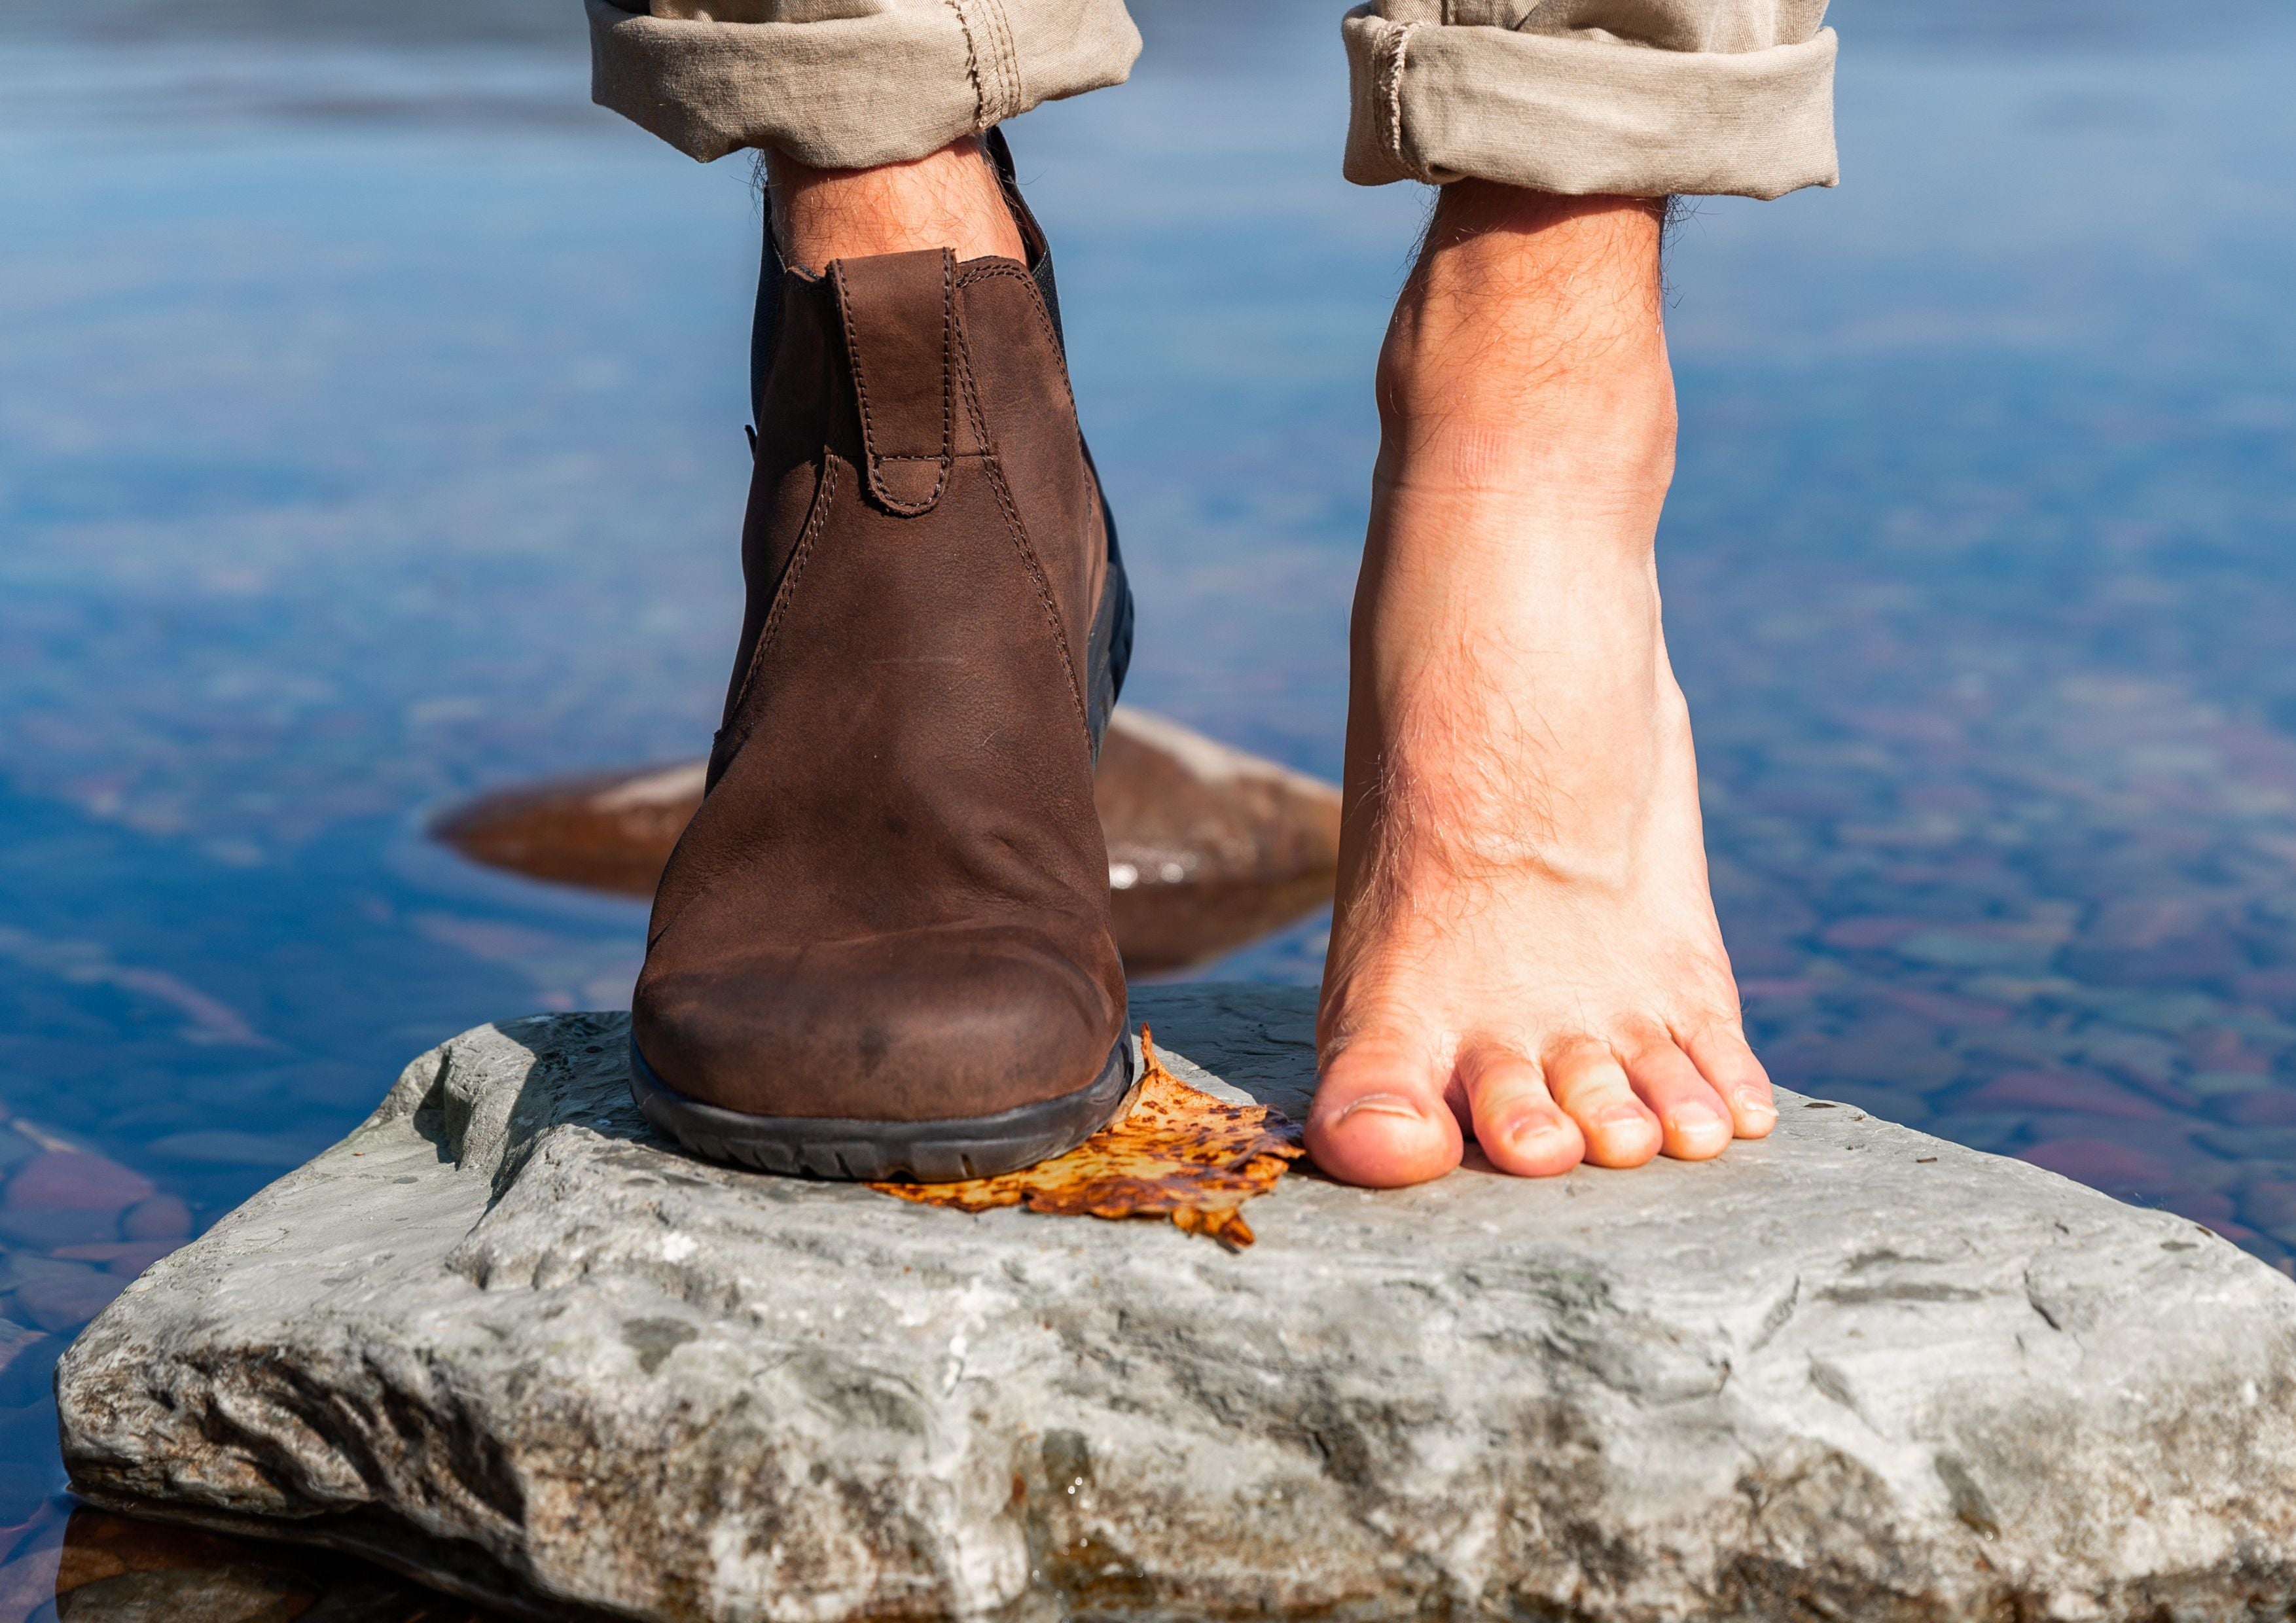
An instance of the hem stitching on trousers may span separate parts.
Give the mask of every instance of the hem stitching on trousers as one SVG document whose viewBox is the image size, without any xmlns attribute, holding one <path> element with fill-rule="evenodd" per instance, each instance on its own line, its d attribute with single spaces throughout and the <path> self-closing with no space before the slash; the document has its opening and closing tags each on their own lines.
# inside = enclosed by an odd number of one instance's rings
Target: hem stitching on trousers
<svg viewBox="0 0 2296 1623">
<path fill-rule="evenodd" d="M 984 127 L 1018 115 L 1025 107 L 1019 48 L 1003 0 L 973 0 L 983 6 L 992 20 L 992 27 L 999 41 L 998 75 L 1002 94 L 998 103 L 984 111 L 988 114 Z"/>
<path fill-rule="evenodd" d="M 1009 22 L 998 0 L 945 0 L 957 20 L 966 45 L 968 76 L 974 88 L 976 102 L 973 128 L 978 133 L 1016 115 L 1021 105 L 1017 53 Z"/>
<path fill-rule="evenodd" d="M 1422 24 L 1414 21 L 1394 28 L 1382 44 L 1388 59 L 1382 78 L 1387 115 L 1386 138 L 1391 156 L 1398 168 L 1415 175 L 1416 168 L 1407 159 L 1404 151 L 1403 117 L 1401 89 L 1410 37 Z"/>
<path fill-rule="evenodd" d="M 986 105 L 979 48 L 975 38 L 971 19 L 962 0 L 945 0 L 955 17 L 964 39 L 967 55 L 966 70 L 975 94 L 976 108 L 972 128 L 977 131 L 988 127 L 983 119 Z"/>
</svg>

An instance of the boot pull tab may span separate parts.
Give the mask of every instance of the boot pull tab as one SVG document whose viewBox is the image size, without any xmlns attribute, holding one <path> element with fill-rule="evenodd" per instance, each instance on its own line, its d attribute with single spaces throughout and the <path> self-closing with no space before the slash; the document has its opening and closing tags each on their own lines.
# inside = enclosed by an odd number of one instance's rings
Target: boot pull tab
<svg viewBox="0 0 2296 1623">
<path fill-rule="evenodd" d="M 932 510 L 947 485 L 954 448 L 955 255 L 947 248 L 834 261 L 829 268 L 844 331 L 862 430 L 868 485 L 879 502 L 896 515 L 916 516 Z"/>
</svg>

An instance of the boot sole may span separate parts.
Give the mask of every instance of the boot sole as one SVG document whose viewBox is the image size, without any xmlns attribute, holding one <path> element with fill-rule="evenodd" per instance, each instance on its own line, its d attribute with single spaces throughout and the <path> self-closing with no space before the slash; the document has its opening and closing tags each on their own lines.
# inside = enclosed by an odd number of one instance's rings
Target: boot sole
<svg viewBox="0 0 2296 1623">
<path fill-rule="evenodd" d="M 630 1091 L 647 1120 L 698 1155 L 777 1175 L 851 1181 L 955 1182 L 1020 1170 L 1073 1149 L 1128 1111 L 1138 1089 L 1137 1066 L 1129 1037 L 1119 1038 L 1099 1076 L 1088 1086 L 1055 1098 L 986 1116 L 912 1122 L 754 1115 L 712 1105 L 681 1094 L 663 1081 L 641 1054 L 633 1037 L 630 1052 Z"/>
</svg>

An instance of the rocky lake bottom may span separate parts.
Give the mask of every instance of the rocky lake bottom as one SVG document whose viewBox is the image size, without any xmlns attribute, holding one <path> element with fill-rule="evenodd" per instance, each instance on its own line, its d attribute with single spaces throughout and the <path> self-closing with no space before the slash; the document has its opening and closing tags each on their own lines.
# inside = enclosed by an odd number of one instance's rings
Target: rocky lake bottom
<svg viewBox="0 0 2296 1623">
<path fill-rule="evenodd" d="M 44 1609 L 69 1546 L 124 1537 L 62 1495 L 48 1375 L 63 1345 L 145 1262 L 348 1131 L 414 1053 L 481 1021 L 625 1002 L 644 909 L 488 874 L 430 846 L 422 820 L 460 797 L 546 775 L 690 758 L 708 738 L 735 623 L 745 329 L 758 225 L 746 173 L 691 165 L 587 104 L 578 7 L 226 4 L 191 12 L 102 0 L 12 33 L 0 73 L 0 1594 Z M 2296 30 L 2274 7 L 2226 2 L 2172 25 L 2136 4 L 1956 4 L 1896 18 L 1839 7 L 1843 186 L 1767 204 L 1703 203 L 1669 250 L 1684 439 L 1660 553 L 1674 655 L 1698 722 L 1717 895 L 1759 1046 L 1782 1083 L 2194 1218 L 2285 1271 L 2296 1250 L 2296 225 L 2276 208 Z M 1313 774 L 1337 775 L 1348 601 L 1374 438 L 1369 367 L 1425 198 L 1339 181 L 1340 60 L 1332 7 L 1286 0 L 1215 32 L 1207 0 L 1144 0 L 1149 51 L 1131 86 L 1029 114 L 1012 135 L 1059 256 L 1078 388 L 1143 600 L 1132 701 Z M 1324 942 L 1314 921 L 1203 969 L 1207 977 L 1312 983 Z"/>
</svg>

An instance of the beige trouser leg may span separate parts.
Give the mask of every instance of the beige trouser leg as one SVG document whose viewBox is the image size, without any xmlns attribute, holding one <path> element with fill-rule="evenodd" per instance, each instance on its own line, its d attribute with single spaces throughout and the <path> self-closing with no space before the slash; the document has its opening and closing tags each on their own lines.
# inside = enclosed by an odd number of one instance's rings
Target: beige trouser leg
<svg viewBox="0 0 2296 1623">
<path fill-rule="evenodd" d="M 772 148 L 817 168 L 861 168 L 918 159 L 969 133 L 980 132 L 1043 102 L 1124 81 L 1142 43 L 1121 0 L 587 0 L 593 49 L 593 98 L 703 161 L 744 147 Z"/>
<path fill-rule="evenodd" d="M 1831 111 L 1835 35 L 1821 27 L 1826 0 L 1368 0 L 1343 19 L 1353 95 L 1344 168 L 1349 178 L 1368 185 L 1410 178 L 1439 184 L 1470 176 L 1559 193 L 1735 193 L 1766 198 L 1838 178 Z M 594 47 L 594 97 L 703 160 L 747 146 L 775 149 L 818 168 L 857 168 L 914 159 L 1047 101 L 1123 81 L 1141 45 L 1122 0 L 587 0 Z"/>
<path fill-rule="evenodd" d="M 1361 184 L 1414 179 L 1438 184 L 1470 176 L 1564 194 L 1727 193 L 1765 198 L 1839 179 L 1831 114 L 1835 35 L 1821 27 L 1827 0 L 1369 0 L 1343 19 L 1353 96 L 1344 173 Z"/>
</svg>

